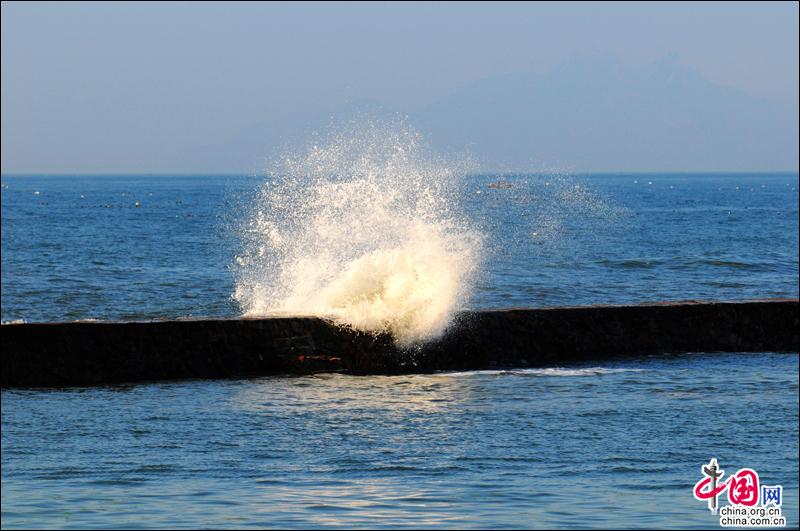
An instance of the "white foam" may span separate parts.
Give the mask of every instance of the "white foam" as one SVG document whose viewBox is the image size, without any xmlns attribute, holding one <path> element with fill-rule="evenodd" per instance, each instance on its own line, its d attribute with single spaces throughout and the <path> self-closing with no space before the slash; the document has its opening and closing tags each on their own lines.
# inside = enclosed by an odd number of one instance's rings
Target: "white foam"
<svg viewBox="0 0 800 531">
<path fill-rule="evenodd" d="M 372 333 L 391 332 L 398 344 L 409 345 L 440 336 L 468 295 L 479 264 L 483 237 L 459 211 L 457 198 L 464 167 L 437 157 L 423 147 L 419 135 L 402 124 L 353 123 L 302 153 L 286 156 L 274 167 L 259 194 L 247 223 L 241 232 L 244 246 L 236 261 L 237 282 L 234 296 L 246 315 L 292 314 L 325 316 L 341 324 Z"/>
</svg>

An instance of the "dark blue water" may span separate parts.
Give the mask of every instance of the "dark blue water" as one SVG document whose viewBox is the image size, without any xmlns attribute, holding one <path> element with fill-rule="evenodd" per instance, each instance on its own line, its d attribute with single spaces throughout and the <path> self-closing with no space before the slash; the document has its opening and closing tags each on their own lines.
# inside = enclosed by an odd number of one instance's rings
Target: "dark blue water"
<svg viewBox="0 0 800 531">
<path fill-rule="evenodd" d="M 313 377 L 166 383 L 86 389 L 2 391 L 2 527 L 496 527 L 718 527 L 718 520 L 690 494 L 702 464 L 715 456 L 726 471 L 754 467 L 766 483 L 784 485 L 784 512 L 791 527 L 798 524 L 798 354 L 763 353 L 654 357 L 608 364 L 530 370 L 387 377 L 317 376 Z M 565 305 L 695 299 L 739 299 L 798 296 L 798 174 L 715 175 L 472 176 L 462 192 L 462 206 L 487 235 L 485 262 L 469 304 L 473 307 Z M 31 321 L 237 315 L 231 266 L 239 244 L 235 232 L 261 179 L 249 177 L 2 177 L 2 321 Z"/>
<path fill-rule="evenodd" d="M 567 305 L 696 299 L 742 300 L 753 297 L 798 297 L 798 174 L 793 174 L 709 175 L 479 176 L 470 177 L 463 190 L 462 206 L 488 236 L 484 268 L 469 304 L 473 307 Z M 263 179 L 254 177 L 207 176 L 59 177 L 2 177 L 2 320 L 130 319 L 187 316 L 229 316 L 241 313 L 231 295 L 235 286 L 231 269 L 239 242 L 235 231 L 252 206 L 251 195 Z M 498 181 L 510 183 L 511 188 L 488 188 Z"/>
</svg>

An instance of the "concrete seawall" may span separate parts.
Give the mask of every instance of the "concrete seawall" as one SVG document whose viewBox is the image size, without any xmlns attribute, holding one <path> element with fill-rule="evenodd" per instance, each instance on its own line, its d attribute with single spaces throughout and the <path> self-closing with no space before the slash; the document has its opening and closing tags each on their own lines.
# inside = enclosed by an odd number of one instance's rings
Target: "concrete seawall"
<svg viewBox="0 0 800 531">
<path fill-rule="evenodd" d="M 388 336 L 375 337 L 336 326 L 322 319 L 307 317 L 151 321 L 147 322 L 91 322 L 7 324 L 1 326 L 2 387 L 77 386 L 187 378 L 222 378 L 339 371 L 354 374 L 379 374 L 537 366 L 662 353 L 733 351 L 749 352 L 770 351 L 798 352 L 798 299 L 737 302 L 688 302 L 621 306 L 473 311 L 460 314 L 446 335 L 439 340 L 410 351 L 399 351 Z"/>
</svg>

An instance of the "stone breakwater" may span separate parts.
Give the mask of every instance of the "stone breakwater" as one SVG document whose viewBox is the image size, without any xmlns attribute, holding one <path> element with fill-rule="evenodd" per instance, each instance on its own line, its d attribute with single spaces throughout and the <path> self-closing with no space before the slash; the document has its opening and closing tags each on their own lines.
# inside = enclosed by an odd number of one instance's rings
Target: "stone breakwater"
<svg viewBox="0 0 800 531">
<path fill-rule="evenodd" d="M 388 335 L 373 336 L 338 326 L 326 320 L 312 317 L 290 317 L 172 320 L 140 322 L 87 322 L 4 324 L 1 328 L 2 387 L 60 387 L 193 378 L 225 378 L 340 371 L 352 374 L 386 374 L 544 366 L 660 353 L 798 351 L 798 299 L 737 302 L 686 302 L 564 308 L 526 308 L 463 312 L 440 340 L 409 349 L 399 349 Z"/>
</svg>

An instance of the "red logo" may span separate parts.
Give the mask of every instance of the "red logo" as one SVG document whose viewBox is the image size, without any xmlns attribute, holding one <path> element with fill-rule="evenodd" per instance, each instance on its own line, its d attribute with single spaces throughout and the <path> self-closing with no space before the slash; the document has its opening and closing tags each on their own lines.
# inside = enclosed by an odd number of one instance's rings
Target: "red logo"
<svg viewBox="0 0 800 531">
<path fill-rule="evenodd" d="M 758 503 L 759 493 L 759 480 L 758 475 L 753 469 L 743 468 L 738 471 L 735 475 L 729 478 L 728 496 L 732 505 L 754 506 Z"/>
<path fill-rule="evenodd" d="M 751 506 L 757 505 L 759 497 L 759 478 L 757 472 L 748 468 L 742 468 L 724 482 L 720 482 L 725 472 L 718 467 L 716 459 L 711 459 L 710 463 L 701 467 L 701 472 L 704 477 L 695 484 L 693 492 L 696 499 L 701 500 L 708 500 L 709 508 L 713 513 L 717 513 L 717 497 L 727 489 L 728 497 L 732 505 Z"/>
</svg>

